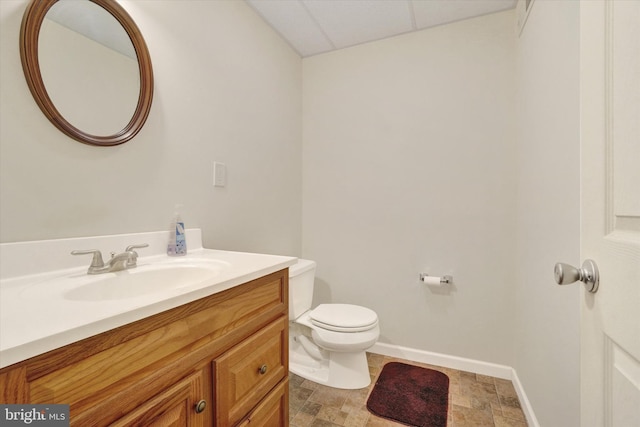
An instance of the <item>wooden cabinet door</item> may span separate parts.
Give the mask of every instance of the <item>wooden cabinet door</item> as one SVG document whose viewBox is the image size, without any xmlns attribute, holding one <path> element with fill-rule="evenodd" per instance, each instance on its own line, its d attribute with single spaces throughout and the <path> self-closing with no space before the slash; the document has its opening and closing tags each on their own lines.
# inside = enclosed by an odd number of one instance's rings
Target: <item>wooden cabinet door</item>
<svg viewBox="0 0 640 427">
<path fill-rule="evenodd" d="M 249 414 L 275 386 L 283 380 L 288 373 L 288 344 L 287 339 L 288 325 L 286 316 L 283 316 L 233 348 L 214 361 L 214 388 L 216 426 L 221 427 L 235 425 Z"/>
<path fill-rule="evenodd" d="M 288 425 L 289 410 L 288 409 L 288 378 L 275 388 L 255 409 L 240 425 L 240 427 L 280 427 Z"/>
<path fill-rule="evenodd" d="M 165 391 L 157 395 L 111 425 L 119 427 L 130 426 L 161 427 L 201 427 L 210 425 L 212 407 L 210 402 L 206 400 L 206 393 L 204 387 L 204 373 L 201 371 L 186 378 Z M 202 399 L 206 401 L 204 410 L 198 413 L 195 408 Z"/>
</svg>

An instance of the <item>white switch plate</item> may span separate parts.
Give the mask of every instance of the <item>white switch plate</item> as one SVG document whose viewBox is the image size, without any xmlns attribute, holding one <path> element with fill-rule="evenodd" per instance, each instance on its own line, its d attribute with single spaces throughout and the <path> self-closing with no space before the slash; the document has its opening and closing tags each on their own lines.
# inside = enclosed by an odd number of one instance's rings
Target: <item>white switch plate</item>
<svg viewBox="0 0 640 427">
<path fill-rule="evenodd" d="M 217 187 L 225 187 L 226 183 L 226 164 L 218 162 L 214 162 L 213 185 Z"/>
</svg>

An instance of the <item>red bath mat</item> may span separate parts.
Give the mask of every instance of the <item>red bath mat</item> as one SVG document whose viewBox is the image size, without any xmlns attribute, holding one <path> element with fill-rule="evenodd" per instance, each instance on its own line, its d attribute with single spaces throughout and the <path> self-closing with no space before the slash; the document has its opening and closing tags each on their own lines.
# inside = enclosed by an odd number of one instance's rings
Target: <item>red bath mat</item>
<svg viewBox="0 0 640 427">
<path fill-rule="evenodd" d="M 396 362 L 390 362 L 385 365 L 367 401 L 367 407 L 370 412 L 381 417 L 412 426 L 427 427 L 446 427 L 447 421 L 449 378 L 443 373 L 429 369 Z"/>
</svg>

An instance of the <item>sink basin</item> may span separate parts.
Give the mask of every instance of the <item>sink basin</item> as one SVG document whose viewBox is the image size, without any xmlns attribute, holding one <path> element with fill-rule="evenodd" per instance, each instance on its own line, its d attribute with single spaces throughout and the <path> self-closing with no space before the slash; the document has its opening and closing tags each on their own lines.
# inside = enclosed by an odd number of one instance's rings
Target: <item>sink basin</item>
<svg viewBox="0 0 640 427">
<path fill-rule="evenodd" d="M 220 269 L 216 263 L 210 266 L 185 264 L 182 265 L 154 266 L 150 268 L 138 268 L 105 274 L 90 283 L 68 290 L 64 295 L 64 299 L 82 301 L 99 301 L 132 298 L 154 293 L 183 288 L 208 280 L 219 274 Z"/>
<path fill-rule="evenodd" d="M 24 288 L 20 293 L 22 297 L 40 299 L 54 299 L 61 298 L 70 301 L 98 302 L 128 299 L 161 293 L 165 293 L 211 282 L 231 265 L 227 262 L 216 260 L 192 260 L 188 262 L 182 261 L 172 261 L 142 265 L 135 268 L 114 272 L 95 275 L 89 275 L 85 272 L 59 276 L 38 281 Z"/>
</svg>

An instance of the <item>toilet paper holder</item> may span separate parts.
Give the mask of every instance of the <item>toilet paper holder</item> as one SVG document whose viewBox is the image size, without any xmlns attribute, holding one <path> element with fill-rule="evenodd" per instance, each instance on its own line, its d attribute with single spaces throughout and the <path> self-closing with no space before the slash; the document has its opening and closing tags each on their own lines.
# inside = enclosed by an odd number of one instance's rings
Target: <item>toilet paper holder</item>
<svg viewBox="0 0 640 427">
<path fill-rule="evenodd" d="M 433 281 L 426 278 L 433 279 L 439 279 L 439 284 L 441 285 L 446 284 L 450 284 L 453 282 L 453 278 L 451 275 L 447 275 L 439 277 L 433 276 L 429 276 L 429 274 L 425 273 L 420 273 L 420 281 L 425 282 L 429 282 Z"/>
</svg>

